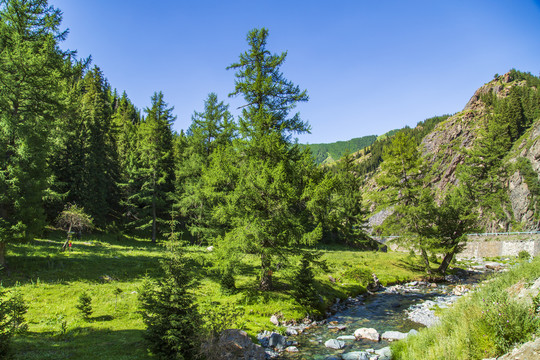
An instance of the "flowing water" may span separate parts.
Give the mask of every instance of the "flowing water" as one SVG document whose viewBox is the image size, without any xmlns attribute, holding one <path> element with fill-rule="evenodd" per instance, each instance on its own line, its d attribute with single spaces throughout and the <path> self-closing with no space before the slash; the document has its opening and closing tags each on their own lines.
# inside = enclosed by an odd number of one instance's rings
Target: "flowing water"
<svg viewBox="0 0 540 360">
<path fill-rule="evenodd" d="M 353 299 L 346 307 L 327 318 L 326 324 L 312 327 L 295 336 L 289 336 L 288 340 L 298 342 L 299 353 L 281 353 L 280 359 L 324 359 L 332 355 L 337 355 L 353 351 L 360 351 L 370 349 L 378 349 L 389 346 L 389 342 L 384 340 L 377 342 L 363 339 L 359 340 L 344 340 L 346 345 L 344 349 L 336 350 L 325 347 L 324 342 L 345 335 L 353 335 L 356 329 L 363 328 L 374 328 L 381 334 L 386 331 L 397 331 L 406 333 L 413 329 L 419 329 L 425 326 L 408 319 L 407 310 L 411 306 L 423 303 L 428 300 L 434 300 L 441 297 L 447 299 L 451 297 L 453 286 L 440 285 L 436 287 L 425 286 L 421 287 L 402 287 L 398 293 L 387 292 L 381 292 Z M 345 330 L 330 329 L 328 325 L 347 325 Z M 479 279 L 469 279 L 469 283 L 477 281 Z"/>
</svg>

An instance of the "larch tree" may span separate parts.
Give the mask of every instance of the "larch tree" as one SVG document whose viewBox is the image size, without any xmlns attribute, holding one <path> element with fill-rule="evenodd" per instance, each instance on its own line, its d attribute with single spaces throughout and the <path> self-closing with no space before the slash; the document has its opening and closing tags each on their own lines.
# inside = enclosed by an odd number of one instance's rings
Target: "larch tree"
<svg viewBox="0 0 540 360">
<path fill-rule="evenodd" d="M 51 141 L 48 137 L 60 107 L 60 85 L 64 76 L 64 68 L 67 54 L 60 50 L 58 44 L 65 39 L 66 32 L 60 31 L 61 11 L 47 5 L 47 1 L 31 0 L 5 0 L 0 2 L 0 265 L 5 265 L 5 251 L 7 242 L 30 239 L 41 232 L 45 223 L 43 200 L 46 190 L 49 186 L 49 172 L 46 163 Z"/>
<path fill-rule="evenodd" d="M 377 201 L 385 206 L 394 208 L 391 216 L 385 220 L 384 227 L 393 232 L 397 232 L 401 235 L 400 242 L 405 242 L 413 249 L 420 252 L 423 260 L 426 272 L 431 273 L 429 258 L 429 253 L 433 246 L 435 231 L 434 226 L 436 206 L 432 192 L 429 186 L 427 167 L 418 150 L 416 142 L 410 135 L 400 131 L 394 137 L 390 146 L 385 149 L 383 156 L 383 161 L 380 166 L 380 173 L 376 179 L 377 183 L 383 190 L 377 194 Z"/>
<path fill-rule="evenodd" d="M 170 199 L 173 188 L 174 165 L 173 160 L 173 136 L 171 128 L 176 118 L 172 113 L 175 108 L 168 108 L 162 92 L 157 92 L 151 98 L 152 106 L 144 110 L 147 115 L 138 128 L 137 152 L 139 156 L 139 167 L 136 171 L 137 175 L 136 185 L 138 190 L 130 197 L 130 201 L 138 205 L 138 213 L 135 217 L 138 229 L 143 230 L 151 228 L 151 234 L 152 242 L 156 242 L 157 236 L 160 231 L 159 223 L 163 224 L 169 216 L 171 208 L 171 203 Z"/>
<path fill-rule="evenodd" d="M 179 213 L 187 229 L 197 243 L 206 242 L 218 232 L 219 228 L 212 217 L 213 203 L 205 190 L 203 173 L 207 170 L 212 153 L 220 146 L 230 146 L 235 135 L 235 125 L 233 121 L 233 117 L 224 103 L 218 101 L 216 93 L 211 93 L 205 101 L 204 112 L 195 112 L 192 118 L 192 123 L 186 134 L 181 161 L 177 163 L 176 178 L 177 187 L 175 208 Z"/>
<path fill-rule="evenodd" d="M 259 284 L 260 290 L 269 290 L 273 288 L 272 275 L 276 268 L 276 259 L 287 260 L 287 256 L 305 239 L 300 205 L 303 186 L 302 172 L 300 168 L 302 156 L 298 146 L 293 144 L 291 138 L 293 133 L 304 133 L 309 131 L 308 124 L 301 120 L 298 113 L 288 116 L 299 102 L 308 101 L 307 93 L 285 78 L 280 70 L 286 58 L 286 53 L 273 54 L 266 48 L 268 32 L 265 28 L 251 30 L 247 36 L 249 50 L 241 54 L 238 62 L 227 67 L 236 71 L 235 90 L 229 96 L 242 96 L 246 103 L 239 118 L 239 130 L 241 137 L 235 144 L 235 154 L 233 159 L 235 170 L 238 174 L 234 187 L 227 195 L 225 201 L 214 210 L 220 220 L 228 225 L 229 229 L 222 240 L 223 246 L 235 251 L 258 254 L 261 262 Z"/>
</svg>

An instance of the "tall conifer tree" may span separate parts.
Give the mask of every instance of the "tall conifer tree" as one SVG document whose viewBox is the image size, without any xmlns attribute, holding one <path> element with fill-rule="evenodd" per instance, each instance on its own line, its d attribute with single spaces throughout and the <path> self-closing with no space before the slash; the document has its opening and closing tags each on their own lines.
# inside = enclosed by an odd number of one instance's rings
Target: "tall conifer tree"
<svg viewBox="0 0 540 360">
<path fill-rule="evenodd" d="M 286 59 L 286 52 L 279 55 L 271 54 L 266 47 L 268 32 L 265 28 L 249 31 L 247 38 L 249 50 L 241 54 L 238 62 L 227 67 L 236 71 L 235 89 L 231 96 L 242 96 L 246 102 L 239 120 L 241 140 L 236 143 L 235 165 L 239 175 L 232 191 L 228 196 L 225 203 L 215 212 L 231 227 L 223 239 L 227 243 L 236 245 L 231 247 L 257 254 L 261 261 L 259 284 L 261 290 L 272 290 L 272 273 L 275 269 L 276 258 L 286 259 L 288 252 L 304 240 L 300 206 L 303 184 L 302 172 L 298 168 L 302 158 L 300 151 L 291 141 L 292 134 L 310 131 L 308 125 L 301 120 L 298 112 L 289 118 L 289 114 L 298 102 L 309 100 L 307 94 L 284 77 L 279 69 Z"/>
<path fill-rule="evenodd" d="M 160 223 L 164 223 L 170 215 L 171 205 L 170 199 L 173 188 L 174 165 L 173 160 L 173 136 L 171 128 L 176 118 L 172 113 L 175 108 L 168 108 L 162 92 L 154 93 L 151 99 L 152 104 L 150 108 L 145 109 L 147 115 L 138 128 L 138 143 L 139 167 L 137 171 L 137 192 L 131 196 L 130 201 L 138 205 L 138 213 L 135 217 L 137 221 L 137 226 L 141 231 L 151 227 L 151 234 L 152 242 L 156 242 Z"/>
<path fill-rule="evenodd" d="M 186 134 L 181 163 L 177 163 L 177 198 L 176 207 L 180 213 L 187 228 L 197 242 L 206 241 L 217 233 L 219 228 L 212 219 L 213 202 L 205 190 L 203 173 L 207 170 L 212 153 L 219 147 L 230 146 L 235 135 L 235 126 L 227 105 L 222 102 L 218 102 L 217 94 L 211 93 L 205 101 L 205 107 L 203 112 L 195 112 L 192 118 L 192 123 Z"/>
<path fill-rule="evenodd" d="M 63 68 L 67 54 L 59 50 L 58 43 L 65 39 L 66 33 L 59 30 L 62 12 L 47 5 L 47 1 L 29 0 L 5 0 L 0 2 L 0 265 L 6 264 L 4 259 L 6 243 L 15 240 L 30 239 L 42 230 L 45 218 L 43 199 L 49 180 L 46 162 L 50 146 L 49 134 L 60 107 L 60 84 L 64 74 Z"/>
</svg>

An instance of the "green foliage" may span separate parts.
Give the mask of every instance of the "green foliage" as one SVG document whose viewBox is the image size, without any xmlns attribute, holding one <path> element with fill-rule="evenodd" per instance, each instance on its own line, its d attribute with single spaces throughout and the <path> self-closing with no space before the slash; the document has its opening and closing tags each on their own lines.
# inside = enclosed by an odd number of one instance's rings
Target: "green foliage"
<svg viewBox="0 0 540 360">
<path fill-rule="evenodd" d="M 200 322 L 200 317 L 193 296 L 189 290 L 193 284 L 193 280 L 190 275 L 186 259 L 181 248 L 174 245 L 168 258 L 162 262 L 163 276 L 156 281 L 147 279 L 141 288 L 139 297 L 140 309 L 146 329 L 144 336 L 148 343 L 149 350 L 158 357 L 164 359 L 193 359 L 198 351 L 197 327 Z"/>
<path fill-rule="evenodd" d="M 24 317 L 28 308 L 24 301 L 21 293 L 17 291 L 10 291 L 1 286 L 0 287 L 0 355 L 2 358 L 10 353 L 10 346 L 11 340 L 14 335 L 22 333 L 27 330 L 28 325 L 25 322 Z"/>
<path fill-rule="evenodd" d="M 172 124 L 177 118 L 171 114 L 174 108 L 168 108 L 162 92 L 155 92 L 151 99 L 152 104 L 150 108 L 145 109 L 147 116 L 137 128 L 137 146 L 138 162 L 133 171 L 132 179 L 133 185 L 133 190 L 127 201 L 134 213 L 132 217 L 132 223 L 135 228 L 151 235 L 152 242 L 156 242 L 158 233 L 163 233 L 163 229 L 166 225 L 171 206 L 170 201 L 174 187 L 173 183 L 174 175 L 173 146 Z"/>
<path fill-rule="evenodd" d="M 244 309 L 233 304 L 222 304 L 215 302 L 208 304 L 203 304 L 201 307 L 201 316 L 202 322 L 209 338 L 215 338 L 225 330 L 239 327 L 241 319 L 244 315 Z"/>
<path fill-rule="evenodd" d="M 534 282 L 540 275 L 540 259 L 534 259 L 532 263 L 525 262 L 509 271 L 494 278 L 469 296 L 462 298 L 450 308 L 443 311 L 440 325 L 430 328 L 421 330 L 417 335 L 396 343 L 392 345 L 393 358 L 398 360 L 403 359 L 422 359 L 431 360 L 443 358 L 461 360 L 497 357 L 508 351 L 517 343 L 525 342 L 540 330 L 540 318 L 535 314 L 536 306 L 512 299 L 506 289 L 519 282 Z"/>
<path fill-rule="evenodd" d="M 224 270 L 220 273 L 220 285 L 223 291 L 224 291 L 228 293 L 233 293 L 237 291 L 235 283 L 234 272 L 231 266 L 226 265 Z"/>
<path fill-rule="evenodd" d="M 303 241 L 303 208 L 299 207 L 301 197 L 304 186 L 304 159 L 298 145 L 291 144 L 291 134 L 309 131 L 308 125 L 300 119 L 299 113 L 289 117 L 290 112 L 298 102 L 308 100 L 307 94 L 284 77 L 279 69 L 285 60 L 286 52 L 279 55 L 271 54 L 266 48 L 268 33 L 267 29 L 254 29 L 247 34 L 249 50 L 241 54 L 238 62 L 227 67 L 236 70 L 235 90 L 230 96 L 241 95 L 248 104 L 242 108 L 242 114 L 239 119 L 239 131 L 241 138 L 235 142 L 235 146 L 225 164 L 213 161 L 209 173 L 216 174 L 216 178 L 223 178 L 230 170 L 240 174 L 228 192 L 214 211 L 219 222 L 230 225 L 223 238 L 223 242 L 237 244 L 232 246 L 216 244 L 237 251 L 255 253 L 261 257 L 261 265 L 259 279 L 261 290 L 271 290 L 275 258 L 287 258 L 287 251 Z"/>
<path fill-rule="evenodd" d="M 292 286 L 293 286 L 293 295 L 296 301 L 303 306 L 309 308 L 315 308 L 320 310 L 320 302 L 318 293 L 315 284 L 315 277 L 312 268 L 312 264 L 317 262 L 321 255 L 320 253 L 304 252 L 301 258 L 298 266 L 294 274 Z"/>
<path fill-rule="evenodd" d="M 514 344 L 518 343 L 526 339 L 538 329 L 540 325 L 540 319 L 530 315 L 535 312 L 531 307 L 518 303 L 515 299 L 510 299 L 507 292 L 498 290 L 492 291 L 482 301 L 482 316 L 479 326 L 483 329 L 492 333 L 494 343 L 499 354 L 510 350 Z"/>
<path fill-rule="evenodd" d="M 61 228 L 65 229 L 68 233 L 72 230 L 77 231 L 82 231 L 93 228 L 93 218 L 86 213 L 83 207 L 81 207 L 76 204 L 67 204 L 62 212 L 58 217 L 56 221 L 57 225 Z"/>
<path fill-rule="evenodd" d="M 515 166 L 523 177 L 531 194 L 531 197 L 529 203 L 529 209 L 532 210 L 536 217 L 540 216 L 537 210 L 539 208 L 540 196 L 540 181 L 537 174 L 532 167 L 531 161 L 527 158 L 521 157 L 517 159 Z"/>
<path fill-rule="evenodd" d="M 88 292 L 84 292 L 79 296 L 78 301 L 76 308 L 79 310 L 81 315 L 84 320 L 89 320 L 93 312 L 92 305 L 91 306 L 92 299 Z"/>
<path fill-rule="evenodd" d="M 528 251 L 523 250 L 518 253 L 518 259 L 523 260 L 528 260 L 532 257 L 531 256 Z"/>
<path fill-rule="evenodd" d="M 0 174 L 0 256 L 0 265 L 5 265 L 4 252 L 6 244 L 19 240 L 28 240 L 41 232 L 45 224 L 45 216 L 43 200 L 46 196 L 50 172 L 47 166 L 47 160 L 52 142 L 49 135 L 59 116 L 61 107 L 60 86 L 65 75 L 63 67 L 67 54 L 60 51 L 58 44 L 65 38 L 65 33 L 59 30 L 61 19 L 61 12 L 53 7 L 49 7 L 45 1 L 13 1 L 0 2 Z"/>
<path fill-rule="evenodd" d="M 227 105 L 222 102 L 218 102 L 217 94 L 211 93 L 205 102 L 205 108 L 203 112 L 195 112 L 192 118 L 192 123 L 185 136 L 182 140 L 182 149 L 178 151 L 176 159 L 176 185 L 174 210 L 182 219 L 183 223 L 195 241 L 199 244 L 205 242 L 207 243 L 222 231 L 221 226 L 217 223 L 212 215 L 212 211 L 219 198 L 214 191 L 209 189 L 208 178 L 205 174 L 209 172 L 208 168 L 214 152 L 219 148 L 230 146 L 235 135 L 236 129 Z"/>
<path fill-rule="evenodd" d="M 430 118 L 427 119 L 418 123 L 416 127 L 412 129 L 408 127 L 398 130 L 393 130 L 383 136 L 379 137 L 373 144 L 364 150 L 365 157 L 359 163 L 357 171 L 358 171 L 358 176 L 361 178 L 375 171 L 379 166 L 383 160 L 384 149 L 390 145 L 395 134 L 402 132 L 414 138 L 417 144 L 419 144 L 425 136 L 433 130 L 437 124 L 444 121 L 450 117 L 450 115 L 443 115 Z"/>
<path fill-rule="evenodd" d="M 342 278 L 350 281 L 354 281 L 361 284 L 365 286 L 372 281 L 372 273 L 366 266 L 362 265 L 352 266 L 347 268 L 342 274 Z"/>
<path fill-rule="evenodd" d="M 347 153 L 353 153 L 372 145 L 377 139 L 376 135 L 363 136 L 365 137 L 356 138 L 346 141 L 339 141 L 332 143 L 309 144 L 304 146 L 309 148 L 317 164 L 322 164 L 330 160 L 335 161 L 339 159 Z"/>
</svg>

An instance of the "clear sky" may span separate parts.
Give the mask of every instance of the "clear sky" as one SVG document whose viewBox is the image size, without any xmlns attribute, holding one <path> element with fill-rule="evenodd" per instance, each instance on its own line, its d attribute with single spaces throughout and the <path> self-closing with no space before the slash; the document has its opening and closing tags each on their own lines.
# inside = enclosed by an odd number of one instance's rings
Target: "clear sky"
<svg viewBox="0 0 540 360">
<path fill-rule="evenodd" d="M 492 79 L 495 73 L 503 74 L 512 68 L 540 75 L 540 1 L 526 0 L 432 0 L 330 1 L 308 0 L 227 0 L 49 0 L 50 4 L 63 11 L 63 26 L 71 32 L 61 47 L 77 50 L 80 57 L 92 55 L 93 63 L 101 68 L 113 88 L 126 92 L 137 107 L 142 109 L 148 106 L 153 92 L 162 91 L 178 117 L 174 127 L 177 131 L 189 127 L 194 110 L 201 111 L 208 93 L 215 92 L 220 100 L 230 103 L 233 114 L 239 113 L 234 109 L 243 104 L 242 99 L 227 97 L 234 87 L 234 72 L 224 69 L 237 60 L 240 53 L 247 50 L 246 35 L 250 29 L 264 27 L 269 29 L 268 49 L 274 53 L 289 52 L 282 70 L 286 78 L 308 91 L 310 101 L 296 107 L 303 119 L 311 123 L 311 134 L 297 136 L 302 143 L 332 142 L 373 134 L 380 135 L 392 129 L 414 124 L 429 117 L 460 111 L 478 87 Z"/>
</svg>

